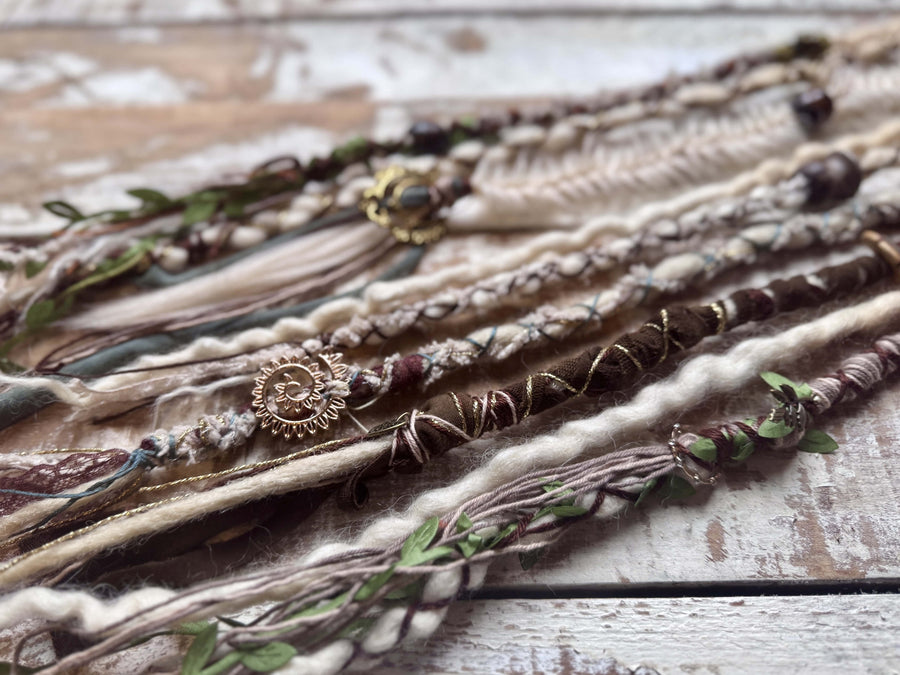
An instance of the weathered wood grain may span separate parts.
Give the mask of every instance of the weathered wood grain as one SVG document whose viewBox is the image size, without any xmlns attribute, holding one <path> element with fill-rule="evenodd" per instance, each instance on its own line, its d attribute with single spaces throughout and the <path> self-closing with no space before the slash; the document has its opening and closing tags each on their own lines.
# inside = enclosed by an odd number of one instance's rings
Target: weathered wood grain
<svg viewBox="0 0 900 675">
<path fill-rule="evenodd" d="M 900 499 L 900 474 L 894 461 L 900 441 L 900 428 L 896 413 L 900 384 L 895 377 L 891 385 L 840 417 L 823 421 L 823 428 L 837 439 L 841 448 L 830 456 L 795 453 L 753 457 L 748 463 L 725 474 L 722 485 L 703 490 L 682 505 L 656 506 L 631 511 L 617 520 L 583 524 L 531 570 L 523 573 L 515 559 L 506 559 L 489 574 L 488 584 L 538 588 L 550 583 L 610 589 L 625 584 L 682 584 L 693 578 L 707 583 L 872 579 L 900 579 L 900 521 L 896 505 Z M 731 405 L 734 415 L 710 410 L 707 418 L 724 420 L 759 414 L 757 407 Z M 830 366 L 823 364 L 809 367 L 812 372 L 823 372 Z M 835 364 L 836 358 L 825 355 L 821 361 Z"/>
<path fill-rule="evenodd" d="M 755 15 L 741 18 L 723 12 L 701 17 L 684 16 L 614 17 L 590 19 L 563 16 L 513 17 L 498 15 L 449 17 L 410 16 L 401 19 L 379 18 L 281 22 L 274 24 L 124 27 L 77 27 L 6 30 L 0 41 L 0 96 L 5 108 L 29 107 L 47 109 L 187 103 L 193 101 L 314 101 L 323 99 L 400 101 L 462 97 L 514 97 L 577 95 L 650 81 L 672 71 L 689 71 L 739 52 L 790 41 L 800 32 L 836 31 L 855 22 L 852 17 Z"/>
<path fill-rule="evenodd" d="M 169 22 L 187 23 L 208 22 L 238 22 L 292 18 L 383 16 L 483 14 L 503 13 L 521 15 L 580 15 L 677 13 L 694 14 L 725 10 L 744 13 L 797 13 L 807 11 L 856 14 L 881 12 L 897 7 L 892 1 L 866 0 L 690 0 L 564 0 L 550 4 L 541 0 L 393 0 L 386 2 L 378 0 L 190 0 L 184 3 L 173 0 L 0 0 L 0 21 L 7 25 L 130 24 Z"/>
<path fill-rule="evenodd" d="M 121 188 L 134 187 L 160 174 L 165 187 L 216 179 L 224 172 L 245 170 L 265 156 L 242 150 L 254 145 L 273 148 L 268 156 L 292 151 L 304 155 L 323 146 L 311 140 L 300 144 L 292 131 L 326 125 L 339 136 L 389 127 L 402 130 L 412 111 L 473 109 L 473 99 L 540 98 L 589 95 L 599 90 L 653 81 L 668 71 L 690 71 L 745 49 L 788 41 L 798 33 L 836 30 L 854 20 L 816 15 L 736 17 L 720 13 L 702 17 L 619 17 L 586 21 L 580 17 L 545 16 L 526 19 L 498 16 L 383 18 L 185 26 L 22 28 L 3 31 L 0 46 L 0 232 L 9 232 L 27 221 L 53 227 L 37 207 L 43 199 L 82 199 L 85 208 L 112 206 L 114 174 L 122 175 Z M 215 160 L 240 146 L 231 163 Z M 191 167 L 188 173 L 179 172 L 171 162 Z M 52 8 L 63 13 L 68 3 L 55 3 Z M 42 15 L 49 15 L 50 4 L 40 3 Z M 140 169 L 165 164 L 163 172 Z M 69 185 L 85 187 L 79 191 L 65 190 Z"/>
<path fill-rule="evenodd" d="M 536 1 L 479 3 L 474 0 L 375 3 L 368 0 L 127 2 L 91 0 L 0 0 L 0 181 L 0 228 L 55 224 L 38 210 L 40 200 L 64 196 L 89 209 L 116 205 L 124 189 L 146 184 L 176 192 L 281 153 L 311 154 L 349 133 L 402 125 L 441 98 L 460 108 L 478 105 L 472 100 L 576 95 L 654 79 L 667 70 L 689 70 L 742 50 L 781 42 L 801 31 L 834 30 L 854 22 L 854 17 L 766 13 L 781 4 L 776 0 L 748 0 L 711 4 L 706 0 L 687 3 L 633 2 L 624 17 L 620 3 L 569 1 L 552 7 Z M 886 584 L 900 578 L 900 477 L 893 462 L 900 439 L 896 385 L 827 425 L 842 447 L 835 456 L 760 457 L 729 475 L 722 485 L 679 506 L 654 506 L 611 521 L 582 523 L 532 570 L 523 573 L 514 559 L 493 566 L 485 590 L 500 594 L 640 592 L 700 585 L 861 581 Z M 666 673 L 900 672 L 897 660 L 900 613 L 895 596 L 765 598 L 522 600 L 468 602 L 453 608 L 440 637 L 391 658 L 383 672 L 597 672 L 598 659 L 609 655 L 630 666 L 643 663 Z M 792 3 L 790 7 L 865 12 L 893 8 L 900 3 L 836 1 Z M 437 485 L 471 465 L 472 458 L 458 453 L 422 482 Z M 70 434 L 118 445 L 126 433 L 113 425 L 102 439 L 89 427 Z M 375 503 L 392 505 L 397 477 L 373 486 Z M 347 516 L 324 512 L 311 526 L 345 524 Z M 708 410 L 707 418 L 754 412 L 734 405 L 732 410 Z M 40 433 L 41 425 L 26 426 L 20 439 Z M 641 15 L 663 5 L 669 16 Z M 266 23 L 285 16 L 302 19 Z"/>
<path fill-rule="evenodd" d="M 606 599 L 527 600 L 462 602 L 450 609 L 445 624 L 425 646 L 412 645 L 388 657 L 378 674 L 401 673 L 540 673 L 570 675 L 593 673 L 616 674 L 615 669 L 602 667 L 604 659 L 611 658 L 630 668 L 643 665 L 666 675 L 681 673 L 704 675 L 815 673 L 819 675 L 871 674 L 884 675 L 900 673 L 900 603 L 891 595 L 845 596 Z"/>
</svg>

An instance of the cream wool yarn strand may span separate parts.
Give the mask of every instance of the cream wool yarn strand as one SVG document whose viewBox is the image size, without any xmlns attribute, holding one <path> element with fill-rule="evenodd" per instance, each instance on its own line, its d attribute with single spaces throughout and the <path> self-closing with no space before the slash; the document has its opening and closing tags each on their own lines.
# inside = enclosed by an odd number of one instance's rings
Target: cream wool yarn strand
<svg viewBox="0 0 900 675">
<path fill-rule="evenodd" d="M 706 120 L 690 117 L 673 128 L 632 130 L 636 141 L 620 149 L 611 141 L 589 136 L 579 148 L 563 155 L 558 161 L 532 160 L 523 152 L 504 164 L 481 162 L 470 179 L 474 193 L 458 201 L 449 211 L 448 224 L 460 227 L 499 222 L 520 225 L 550 223 L 562 227 L 573 227 L 589 215 L 623 209 L 650 195 L 657 198 L 678 189 L 734 173 L 768 157 L 782 156 L 807 140 L 807 134 L 797 120 L 788 100 L 761 106 L 742 115 L 717 117 Z M 822 130 L 831 135 L 865 128 L 865 124 L 885 119 L 900 108 L 900 71 L 895 67 L 865 70 L 851 67 L 837 70 L 831 82 L 825 84 L 835 101 L 835 113 Z"/>
<path fill-rule="evenodd" d="M 760 369 L 777 364 L 807 348 L 816 348 L 853 332 L 857 319 L 867 319 L 865 329 L 872 328 L 873 312 L 900 310 L 900 292 L 893 292 L 775 336 L 748 340 L 722 356 L 700 356 L 684 364 L 672 379 L 648 386 L 632 402 L 584 420 L 564 424 L 559 433 L 542 436 L 524 445 L 504 449 L 484 466 L 450 486 L 425 493 L 403 514 L 384 517 L 366 529 L 353 544 L 327 544 L 318 548 L 297 565 L 309 565 L 357 548 L 388 547 L 433 515 L 456 512 L 464 502 L 491 491 L 527 471 L 563 464 L 588 451 L 594 453 L 694 405 L 711 395 L 734 390 L 757 376 Z M 128 629 L 134 635 L 166 617 L 192 618 L 203 605 L 203 615 L 220 614 L 241 609 L 231 601 L 232 594 L 253 585 L 260 573 L 251 573 L 216 585 L 212 598 L 207 593 L 189 600 L 162 589 L 146 588 L 126 593 L 112 601 L 100 602 L 86 592 L 30 588 L 6 596 L 0 604 L 0 626 L 9 626 L 28 617 L 64 622 L 73 629 L 100 635 L 114 628 L 117 633 Z M 282 597 L 302 587 L 261 590 L 258 599 Z M 297 661 L 307 667 L 322 663 L 323 654 Z M 484 571 L 476 570 L 474 586 L 478 586 Z M 524 462 L 513 456 L 525 454 Z"/>
<path fill-rule="evenodd" d="M 466 502 L 454 512 L 442 515 L 443 531 L 428 547 L 452 546 L 458 538 L 456 525 L 464 513 L 476 532 L 493 526 L 495 530 L 511 522 L 523 524 L 522 514 L 534 514 L 544 505 L 552 505 L 564 488 L 587 513 L 594 513 L 604 492 L 611 488 L 636 494 L 648 480 L 678 471 L 671 448 L 661 444 L 617 451 L 596 459 L 583 461 L 556 469 L 543 469 Z M 385 549 L 358 549 L 312 566 L 320 572 L 307 581 L 309 588 L 268 610 L 261 623 L 245 627 L 226 627 L 220 640 L 233 646 L 254 641 L 257 633 L 268 635 L 276 627 L 287 637 L 298 631 L 308 632 L 327 625 L 330 617 L 372 615 L 362 605 L 337 607 L 316 616 L 291 617 L 302 606 L 315 606 L 314 598 L 328 599 L 337 596 L 353 581 L 347 596 L 354 597 L 355 589 L 388 568 L 391 562 L 403 559 L 398 553 L 399 543 Z M 358 647 L 332 663 L 330 670 L 348 666 L 352 657 L 381 655 L 407 637 L 427 637 L 442 619 L 446 605 L 471 586 L 464 580 L 463 569 L 472 564 L 490 563 L 500 552 L 496 548 L 440 565 L 424 566 L 399 573 L 405 585 L 417 578 L 427 580 L 421 599 L 398 607 L 384 608 L 370 629 L 354 639 Z M 827 376 L 814 381 L 809 388 L 819 396 L 810 403 L 817 415 L 848 394 L 852 396 L 870 389 L 895 370 L 900 349 L 900 335 L 888 335 L 878 339 L 874 349 L 851 357 L 842 363 L 837 376 Z M 553 540 L 562 530 L 545 530 L 557 517 L 549 513 L 528 523 L 527 529 L 517 531 L 518 538 L 509 550 L 531 551 Z M 791 448 L 805 435 L 808 418 L 804 409 L 791 435 L 769 442 L 770 447 Z M 694 433 L 681 434 L 675 438 L 683 449 L 699 437 Z M 272 576 L 284 580 L 291 572 L 275 569 Z M 550 483 L 561 486 L 552 492 L 544 491 Z M 300 659 L 305 664 L 316 652 Z M 574 521 L 568 520 L 559 524 L 564 528 Z"/>
<path fill-rule="evenodd" d="M 789 216 L 804 204 L 808 195 L 808 180 L 802 173 L 772 186 L 759 186 L 746 198 L 726 200 L 702 207 L 672 221 L 663 221 L 656 226 L 585 251 L 566 254 L 545 254 L 541 262 L 531 263 L 512 273 L 503 273 L 460 289 L 450 289 L 435 297 L 407 306 L 401 306 L 387 314 L 367 318 L 357 317 L 331 334 L 326 344 L 338 348 L 356 347 L 372 338 L 397 334 L 426 317 L 433 320 L 472 309 L 484 312 L 507 301 L 512 296 L 535 294 L 551 283 L 604 270 L 658 249 L 670 242 L 674 230 L 682 240 L 718 226 L 727 230 L 755 221 L 772 222 Z M 56 379 L 0 376 L 0 382 L 34 388 L 50 383 L 49 389 L 68 404 L 90 409 L 93 415 L 125 409 L 150 396 L 163 396 L 166 400 L 194 391 L 207 395 L 231 382 L 235 378 L 227 378 L 199 388 L 184 383 L 211 378 L 215 364 L 204 363 L 194 368 L 182 368 L 163 377 L 147 371 L 132 387 L 120 386 L 101 394 L 105 384 L 102 379 L 91 388 L 78 379 L 65 383 Z M 233 359 L 219 365 L 222 373 L 253 372 L 274 356 L 269 349 L 237 359 L 244 364 L 236 367 Z M 897 151 L 892 156 L 882 152 L 882 164 L 896 163 Z M 307 352 L 317 350 L 309 343 Z"/>
<path fill-rule="evenodd" d="M 613 441 L 640 432 L 646 425 L 675 411 L 693 407 L 708 396 L 738 389 L 763 369 L 776 366 L 798 350 L 814 350 L 844 336 L 882 328 L 900 317 L 900 291 L 893 291 L 788 330 L 777 336 L 751 339 L 741 343 L 724 356 L 699 356 L 684 364 L 672 378 L 640 391 L 631 403 L 608 409 L 595 418 L 569 423 L 522 446 L 499 452 L 495 457 L 448 488 L 432 491 L 416 500 L 405 515 L 385 518 L 369 527 L 360 538 L 359 546 L 384 544 L 430 516 L 453 510 L 453 506 L 536 468 L 558 465 L 579 456 L 600 437 Z M 214 511 L 219 511 L 261 497 L 331 483 L 348 475 L 391 446 L 389 441 L 377 439 L 350 446 L 333 453 L 304 458 L 300 461 L 282 464 L 262 473 L 234 480 L 222 487 L 186 494 L 138 508 L 131 515 L 118 515 L 82 529 L 14 559 L 0 567 L 0 587 L 9 588 L 160 529 L 161 522 L 168 528 Z"/>
<path fill-rule="evenodd" d="M 270 328 L 254 328 L 226 338 L 202 337 L 183 348 L 165 354 L 141 356 L 125 369 L 158 369 L 200 359 L 223 358 L 283 342 L 301 342 L 340 327 L 356 317 L 370 317 L 386 312 L 398 301 L 413 302 L 441 292 L 448 287 L 456 287 L 524 266 L 550 252 L 561 254 L 572 253 L 589 246 L 603 234 L 626 235 L 635 233 L 653 223 L 677 217 L 710 201 L 748 193 L 757 186 L 770 185 L 788 178 L 806 163 L 822 158 L 833 152 L 841 152 L 862 157 L 861 166 L 867 173 L 895 160 L 895 151 L 888 147 L 900 140 L 900 122 L 893 120 L 872 132 L 845 137 L 831 144 L 813 143 L 802 146 L 787 160 L 768 160 L 754 169 L 727 182 L 702 187 L 666 202 L 649 204 L 627 218 L 612 216 L 594 219 L 573 232 L 557 232 L 541 235 L 507 253 L 471 264 L 457 265 L 434 273 L 417 275 L 408 279 L 372 284 L 360 298 L 343 298 L 327 303 L 303 318 L 283 318 Z M 93 389 L 112 390 L 138 382 L 146 376 L 143 372 L 110 375 L 93 381 Z"/>
<path fill-rule="evenodd" d="M 305 236 L 237 262 L 220 270 L 174 286 L 102 303 L 62 321 L 61 327 L 78 330 L 105 330 L 141 322 L 160 321 L 181 311 L 202 312 L 206 309 L 237 298 L 246 298 L 305 280 L 311 280 L 377 247 L 392 237 L 388 231 L 367 222 L 334 227 Z M 303 255 L 315 250 L 316 256 Z"/>
<path fill-rule="evenodd" d="M 600 323 L 627 308 L 640 305 L 655 292 L 669 294 L 680 292 L 700 281 L 709 281 L 728 269 L 754 263 L 763 252 L 798 251 L 815 244 L 832 245 L 854 241 L 862 230 L 881 220 L 897 221 L 900 192 L 896 191 L 877 197 L 868 205 L 859 204 L 861 200 L 826 213 L 827 218 L 817 214 L 802 214 L 783 223 L 755 225 L 745 229 L 715 248 L 684 253 L 665 260 L 650 270 L 642 265 L 633 267 L 610 288 L 588 296 L 568 307 L 545 305 L 514 322 L 479 329 L 463 338 L 432 342 L 416 351 L 428 359 L 428 374 L 423 383 L 432 384 L 450 371 L 470 366 L 483 359 L 503 360 L 532 344 L 546 339 L 561 340 L 588 324 Z M 400 354 L 385 360 L 383 374 L 378 374 L 369 369 L 359 371 L 376 396 L 389 392 L 393 364 L 400 359 Z"/>
</svg>

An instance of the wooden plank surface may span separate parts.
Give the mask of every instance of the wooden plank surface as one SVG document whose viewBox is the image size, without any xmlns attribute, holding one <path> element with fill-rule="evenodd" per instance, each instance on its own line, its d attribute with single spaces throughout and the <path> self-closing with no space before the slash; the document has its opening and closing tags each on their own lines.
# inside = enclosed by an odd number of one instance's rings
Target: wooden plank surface
<svg viewBox="0 0 900 675">
<path fill-rule="evenodd" d="M 771 597 L 604 599 L 593 598 L 462 602 L 452 608 L 439 632 L 424 649 L 411 646 L 388 657 L 380 673 L 480 673 L 517 674 L 522 673 L 623 675 L 641 665 L 665 674 L 726 675 L 773 673 L 815 673 L 819 675 L 891 675 L 900 672 L 900 603 L 892 595 L 815 596 Z"/>
<path fill-rule="evenodd" d="M 650 81 L 669 70 L 690 70 L 741 50 L 782 42 L 801 32 L 835 30 L 856 22 L 858 17 L 768 13 L 778 2 L 729 3 L 753 11 L 740 16 L 708 11 L 708 2 L 680 3 L 680 9 L 704 9 L 703 16 L 639 16 L 652 3 L 631 4 L 632 14 L 586 20 L 582 11 L 610 12 L 615 3 L 567 3 L 551 13 L 537 3 L 493 3 L 492 8 L 529 16 L 498 16 L 465 1 L 379 6 L 364 1 L 306 2 L 136 2 L 0 0 L 0 17 L 8 27 L 0 36 L 0 229 L 25 225 L 53 227 L 55 221 L 37 208 L 43 199 L 63 197 L 89 209 L 120 205 L 123 189 L 147 184 L 176 192 L 289 151 L 307 156 L 356 131 L 382 133 L 450 100 L 460 109 L 477 108 L 481 100 L 591 94 L 598 89 Z M 391 659 L 387 672 L 596 672 L 597 660 L 609 655 L 632 667 L 641 662 L 665 672 L 721 673 L 762 672 L 774 661 L 786 672 L 802 672 L 815 662 L 822 672 L 892 672 L 853 664 L 886 664 L 897 651 L 898 608 L 895 595 L 662 599 L 552 599 L 554 594 L 644 593 L 774 583 L 771 592 L 812 580 L 825 584 L 868 583 L 886 589 L 900 581 L 900 477 L 892 458 L 900 438 L 896 387 L 851 410 L 827 429 L 842 445 L 836 456 L 757 457 L 716 489 L 677 506 L 653 507 L 612 521 L 584 523 L 533 569 L 524 573 L 513 559 L 492 567 L 484 593 L 515 599 L 470 601 L 451 610 L 446 629 L 424 649 L 412 648 Z M 464 469 L 470 459 L 460 453 L 429 478 L 435 485 Z M 815 6 L 863 12 L 890 7 L 892 3 L 836 1 Z M 394 485 L 388 479 L 376 487 L 375 499 L 389 504 Z M 248 20 L 287 16 L 318 17 L 271 23 Z M 64 28 L 10 26 L 75 23 Z M 491 668 L 480 668 L 479 656 L 490 659 Z M 376 11 L 405 15 L 371 18 Z"/>
<path fill-rule="evenodd" d="M 293 151 L 305 157 L 354 132 L 400 133 L 414 116 L 434 109 L 468 111 L 480 107 L 472 99 L 535 98 L 590 95 L 600 90 L 651 82 L 664 73 L 690 71 L 741 51 L 785 43 L 801 32 L 823 32 L 853 25 L 859 18 L 848 17 L 759 15 L 736 19 L 726 13 L 701 17 L 619 17 L 586 21 L 580 17 L 534 17 L 472 16 L 304 21 L 238 25 L 23 28 L 2 32 L 0 51 L 0 234 L 28 221 L 50 229 L 54 220 L 38 208 L 41 201 L 58 198 L 77 200 L 86 210 L 122 205 L 122 190 L 154 180 L 159 187 L 179 189 L 242 171 L 271 156 Z"/>
<path fill-rule="evenodd" d="M 0 0 L 0 25 L 128 24 L 155 23 L 240 22 L 294 18 L 316 19 L 326 17 L 383 17 L 402 18 L 412 15 L 507 14 L 540 16 L 626 14 L 650 15 L 663 13 L 678 14 L 701 14 L 724 11 L 756 14 L 821 12 L 836 13 L 876 13 L 897 9 L 895 0 L 563 0 L 551 3 L 541 0 L 394 0 L 387 2 L 377 0 L 16 0 Z"/>
</svg>

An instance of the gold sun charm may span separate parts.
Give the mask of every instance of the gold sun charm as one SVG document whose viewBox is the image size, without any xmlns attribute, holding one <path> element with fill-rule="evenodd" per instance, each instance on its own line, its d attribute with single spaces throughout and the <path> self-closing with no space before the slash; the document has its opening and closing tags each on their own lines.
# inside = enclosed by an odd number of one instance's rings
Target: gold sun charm
<svg viewBox="0 0 900 675">
<path fill-rule="evenodd" d="M 306 356 L 283 357 L 272 362 L 264 368 L 255 380 L 252 404 L 256 415 L 261 421 L 261 427 L 270 429 L 271 433 L 289 440 L 293 437 L 301 438 L 307 434 L 312 435 L 327 428 L 346 406 L 344 399 L 349 393 L 347 378 L 348 367 L 342 363 L 340 355 L 324 351 L 313 358 Z"/>
</svg>

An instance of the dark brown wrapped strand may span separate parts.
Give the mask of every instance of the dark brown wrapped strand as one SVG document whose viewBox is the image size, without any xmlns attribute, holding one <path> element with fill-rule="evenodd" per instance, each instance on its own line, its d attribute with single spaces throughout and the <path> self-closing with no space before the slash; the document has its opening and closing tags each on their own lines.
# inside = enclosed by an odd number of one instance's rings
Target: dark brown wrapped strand
<svg viewBox="0 0 900 675">
<path fill-rule="evenodd" d="M 732 315 L 728 317 L 729 326 L 766 319 L 776 312 L 784 312 L 799 308 L 816 306 L 836 294 L 849 293 L 883 277 L 890 266 L 879 257 L 866 256 L 841 265 L 823 269 L 816 275 L 823 285 L 811 283 L 804 274 L 769 284 L 769 293 L 756 289 L 746 289 L 735 292 L 729 299 Z M 602 364 L 598 364 L 608 378 L 613 377 L 604 365 L 614 359 L 623 366 L 617 372 L 627 380 L 630 376 L 626 371 L 635 367 L 635 360 L 644 368 L 652 366 L 662 345 L 660 328 L 649 328 L 653 324 L 662 328 L 663 319 L 657 318 L 635 334 L 621 338 L 613 354 L 604 356 Z M 414 385 L 427 376 L 427 357 L 413 353 L 393 363 L 388 393 L 399 391 Z M 691 309 L 675 308 L 666 311 L 671 339 L 686 348 L 697 343 L 689 329 L 684 337 L 678 333 L 688 330 Z M 352 383 L 348 402 L 352 404 L 367 401 L 374 395 L 372 388 L 361 376 Z M 567 382 L 580 370 L 576 367 L 570 371 L 553 374 Z M 371 370 L 375 374 L 382 377 L 385 367 L 380 365 Z M 518 400 L 522 399 L 519 391 L 503 390 Z M 591 362 L 599 354 L 599 349 L 590 356 L 582 355 Z M 452 419 L 430 410 L 422 410 L 447 420 Z M 574 381 L 573 386 L 577 389 L 583 385 Z M 887 242 L 873 233 L 870 237 L 877 237 L 882 242 Z M 611 380 L 610 385 L 616 389 L 616 383 Z"/>
<path fill-rule="evenodd" d="M 596 396 L 632 385 L 642 372 L 662 363 L 672 354 L 691 348 L 704 338 L 753 321 L 761 321 L 780 313 L 807 307 L 815 307 L 880 280 L 889 275 L 893 268 L 880 257 L 864 256 L 843 264 L 824 268 L 811 275 L 800 275 L 770 283 L 765 289 L 742 289 L 731 294 L 726 300 L 696 307 L 678 307 L 663 310 L 636 331 L 622 336 L 607 348 L 593 347 L 549 369 L 506 387 L 480 396 L 452 392 L 431 398 L 418 410 L 369 434 L 394 433 L 392 449 L 353 476 L 343 490 L 344 500 L 359 508 L 365 500 L 367 492 L 363 480 L 394 471 L 403 473 L 419 471 L 423 463 L 489 431 L 502 429 L 581 394 Z M 414 360 L 408 358 L 406 377 L 414 377 Z"/>
</svg>

